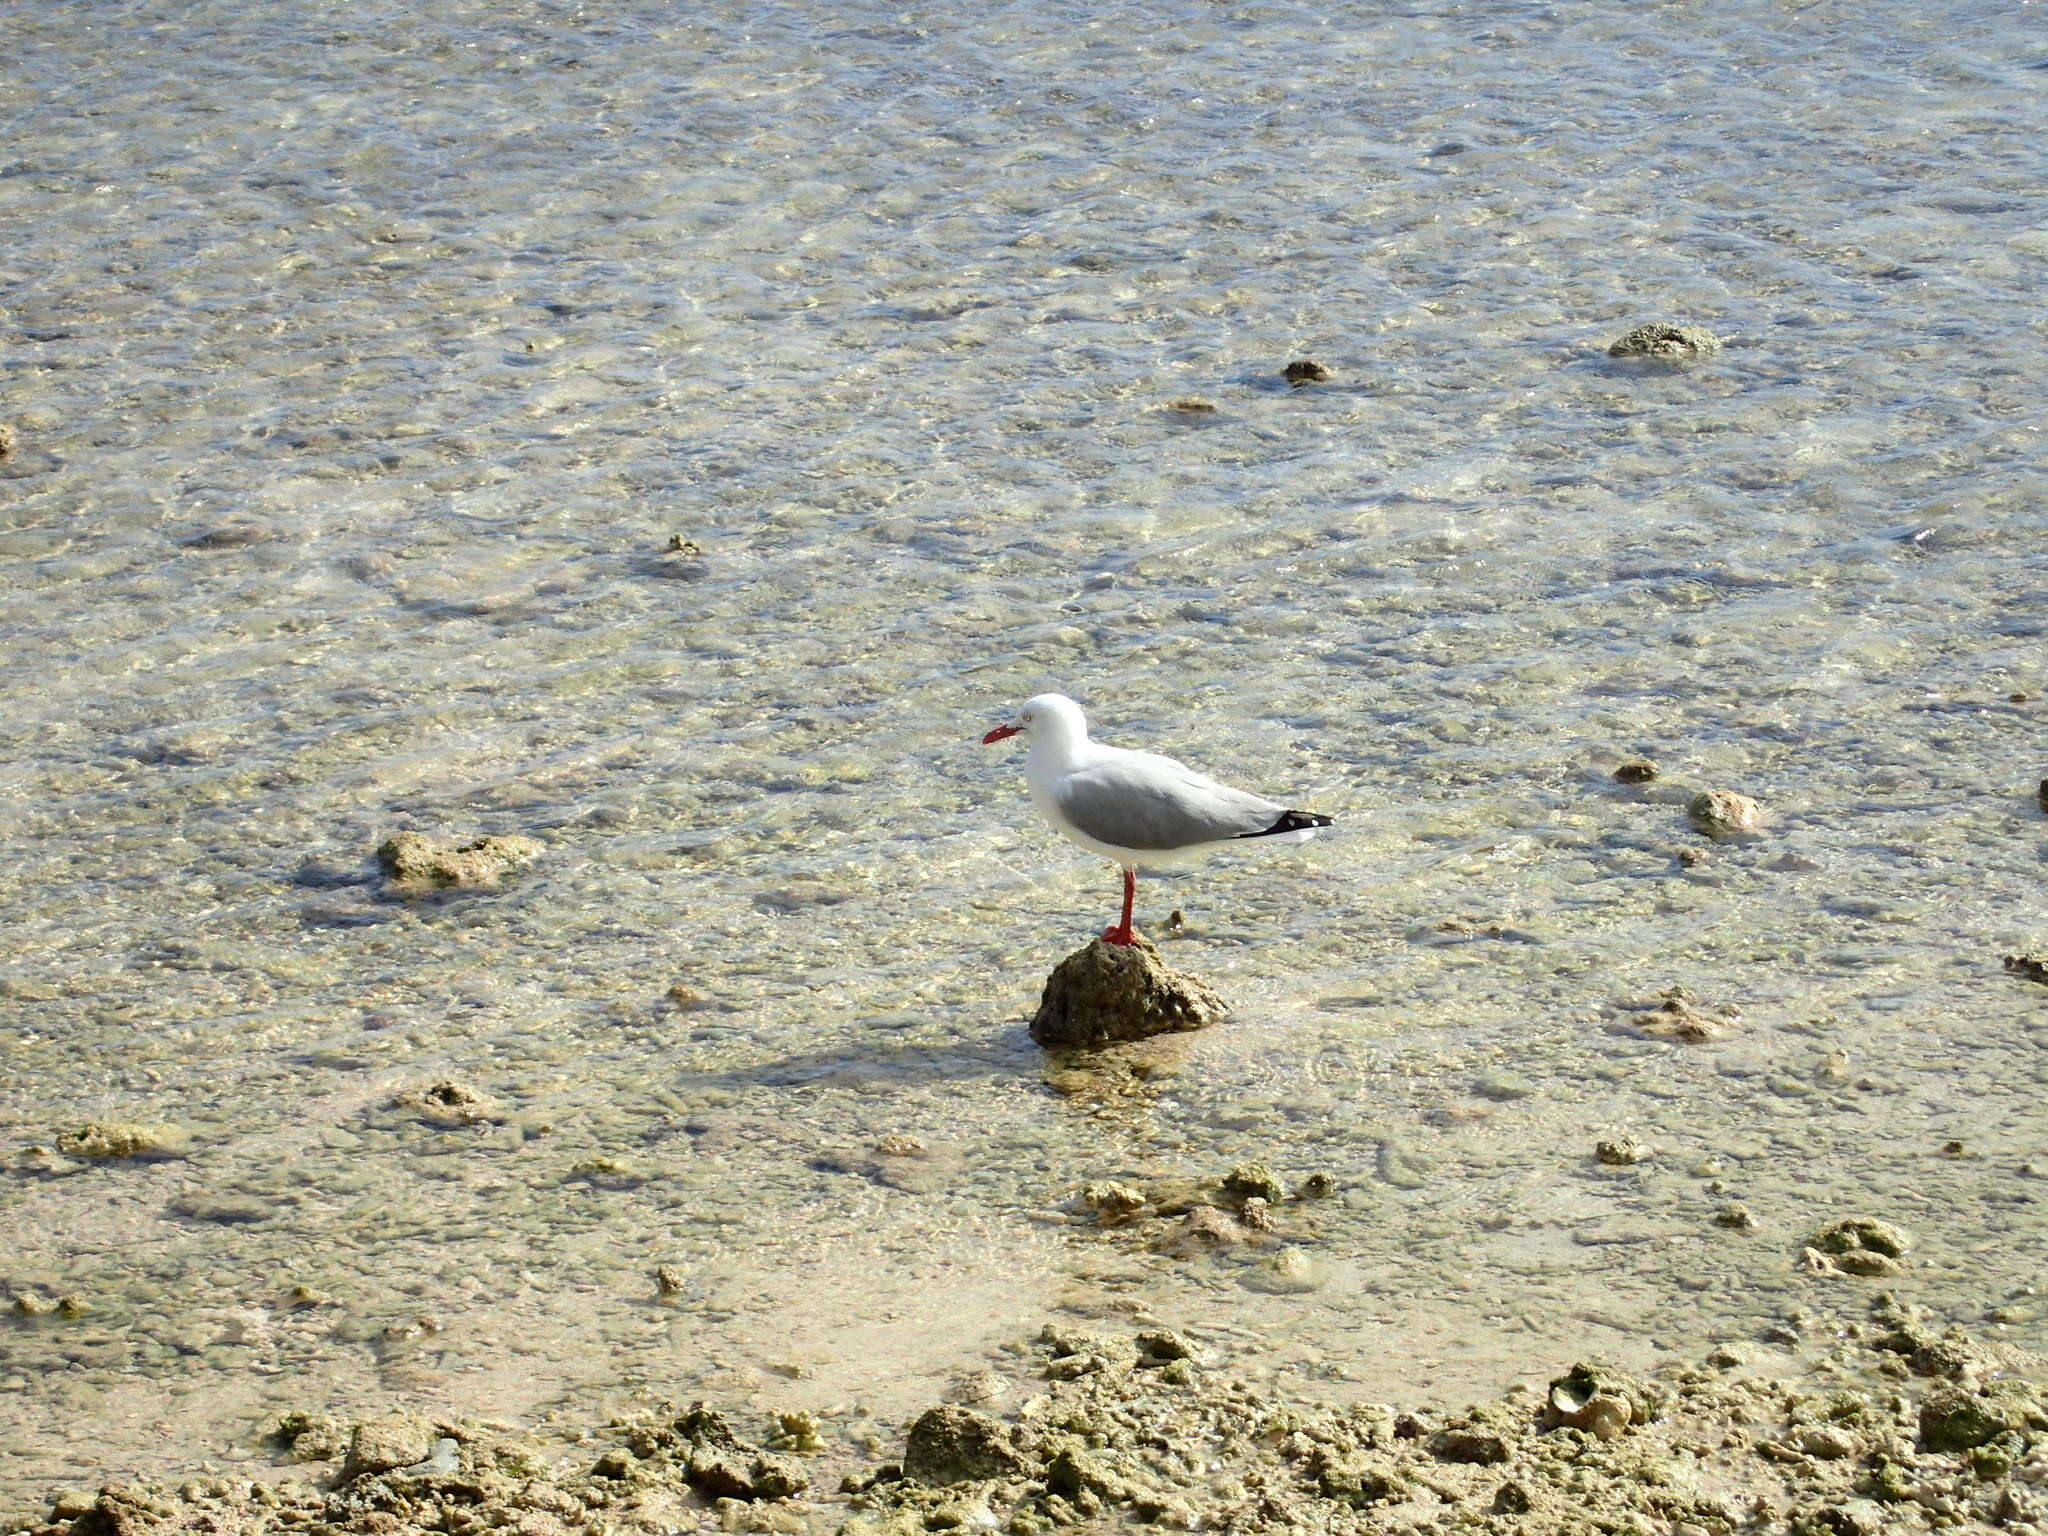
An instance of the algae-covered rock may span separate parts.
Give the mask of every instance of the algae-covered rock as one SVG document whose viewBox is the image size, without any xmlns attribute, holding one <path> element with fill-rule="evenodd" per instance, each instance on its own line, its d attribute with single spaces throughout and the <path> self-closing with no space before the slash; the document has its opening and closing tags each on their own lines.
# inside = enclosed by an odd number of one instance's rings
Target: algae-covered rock
<svg viewBox="0 0 2048 1536">
<path fill-rule="evenodd" d="M 1391 1470 L 1362 1456 L 1324 1454 L 1316 1457 L 1310 1468 L 1316 1491 L 1324 1498 L 1358 1510 L 1404 1498 L 1411 1488 L 1408 1481 Z"/>
<path fill-rule="evenodd" d="M 1821 1231 L 1814 1240 L 1814 1246 L 1828 1254 L 1845 1255 L 1860 1251 L 1869 1251 L 1894 1259 L 1903 1258 L 1911 1246 L 1910 1236 L 1902 1229 L 1890 1223 L 1871 1217 L 1854 1217 L 1835 1223 Z"/>
<path fill-rule="evenodd" d="M 1616 782 L 1626 786 L 1636 786 L 1655 781 L 1659 776 L 1659 771 L 1655 764 L 1642 760 L 1624 762 L 1613 770 L 1613 777 Z"/>
<path fill-rule="evenodd" d="M 920 1416 L 909 1432 L 902 1464 L 905 1476 L 927 1485 L 943 1485 L 1021 1475 L 1025 1467 L 1016 1445 L 1014 1432 L 1006 1425 L 984 1413 L 956 1404 L 939 1404 Z"/>
<path fill-rule="evenodd" d="M 72 1157 L 102 1160 L 132 1159 L 141 1160 L 182 1157 L 190 1150 L 191 1134 L 176 1125 L 147 1122 L 94 1121 L 59 1134 L 56 1139 L 58 1151 Z"/>
<path fill-rule="evenodd" d="M 1917 1416 L 1921 1448 L 1933 1451 L 1962 1451 L 1981 1447 L 2007 1432 L 2048 1431 L 2048 1400 L 2041 1388 L 2021 1381 L 1992 1381 L 1972 1390 L 1957 1386 L 1939 1388 L 1923 1401 Z"/>
<path fill-rule="evenodd" d="M 1652 322 L 1634 328 L 1612 343 L 1607 350 L 1611 357 L 1679 361 L 1712 355 L 1720 351 L 1723 343 L 1713 333 L 1701 327 Z"/>
<path fill-rule="evenodd" d="M 541 841 L 525 836 L 489 836 L 459 846 L 440 843 L 418 832 L 401 832 L 385 840 L 377 849 L 377 862 L 389 881 L 387 892 L 404 900 L 452 889 L 479 889 L 496 885 L 505 875 L 528 864 L 546 850 Z"/>
<path fill-rule="evenodd" d="M 1226 1005 L 1204 981 L 1166 967 L 1151 941 L 1139 934 L 1132 945 L 1112 945 L 1099 938 L 1065 958 L 1048 978 L 1029 1032 L 1040 1045 L 1055 1048 L 1089 1047 L 1203 1028 L 1224 1016 Z"/>
<path fill-rule="evenodd" d="M 1308 384 L 1326 382 L 1335 376 L 1328 367 L 1314 360 L 1298 359 L 1287 364 L 1282 372 L 1282 376 L 1291 387 L 1298 388 Z"/>
<path fill-rule="evenodd" d="M 1764 825 L 1761 808 L 1755 800 L 1735 792 L 1711 788 L 1697 794 L 1687 803 L 1686 814 L 1695 829 L 1715 840 L 1739 839 L 1754 836 Z"/>
<path fill-rule="evenodd" d="M 1253 1161 L 1237 1165 L 1223 1179 L 1223 1188 L 1227 1193 L 1241 1200 L 1258 1199 L 1271 1204 L 1283 1201 L 1286 1197 L 1285 1185 L 1266 1163 Z"/>
</svg>

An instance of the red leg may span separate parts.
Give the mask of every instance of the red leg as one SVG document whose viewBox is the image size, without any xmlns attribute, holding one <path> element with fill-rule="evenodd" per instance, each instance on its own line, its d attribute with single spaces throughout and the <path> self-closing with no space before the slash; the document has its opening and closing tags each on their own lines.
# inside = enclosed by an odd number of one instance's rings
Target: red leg
<svg viewBox="0 0 2048 1536">
<path fill-rule="evenodd" d="M 1102 935 L 1103 940 L 1113 945 L 1129 946 L 1134 944 L 1133 913 L 1136 883 L 1135 870 L 1126 866 L 1123 870 L 1123 906 L 1121 920 L 1118 925 L 1105 930 Z"/>
</svg>

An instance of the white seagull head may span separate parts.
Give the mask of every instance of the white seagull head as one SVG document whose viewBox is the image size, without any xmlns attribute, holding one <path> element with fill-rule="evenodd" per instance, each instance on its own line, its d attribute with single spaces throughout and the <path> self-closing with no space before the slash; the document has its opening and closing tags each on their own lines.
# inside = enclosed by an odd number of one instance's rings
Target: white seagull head
<svg viewBox="0 0 2048 1536">
<path fill-rule="evenodd" d="M 1021 734 L 1033 739 L 1085 740 L 1087 733 L 1086 719 L 1079 705 L 1069 697 L 1054 692 L 1031 697 L 1020 706 L 1011 724 L 996 727 L 984 736 L 982 744 L 989 744 Z"/>
</svg>

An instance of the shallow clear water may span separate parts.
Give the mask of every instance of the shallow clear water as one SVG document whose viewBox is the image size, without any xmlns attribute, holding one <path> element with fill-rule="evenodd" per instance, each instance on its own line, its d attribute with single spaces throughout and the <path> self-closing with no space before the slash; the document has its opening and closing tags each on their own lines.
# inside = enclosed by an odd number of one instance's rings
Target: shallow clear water
<svg viewBox="0 0 2048 1536">
<path fill-rule="evenodd" d="M 1799 1245 L 1836 1216 L 1884 1214 L 1915 1234 L 1914 1298 L 2043 1343 L 2031 1301 L 2043 1229 L 2048 991 L 2002 974 L 2000 955 L 2048 944 L 2037 779 L 2048 770 L 2042 272 L 2048 246 L 2048 54 L 2035 5 L 1690 4 L 699 6 L 95 4 L 16 10 L 0 90 L 0 414 L 19 434 L 5 484 L 5 1138 L 24 1147 L 93 1117 L 174 1121 L 198 1138 L 189 1160 L 5 1174 L 8 1293 L 86 1298 L 85 1319 L 19 1321 L 0 1334 L 0 1474 L 12 1505 L 60 1485 L 242 1452 L 267 1413 L 404 1401 L 443 1411 L 571 1418 L 640 1388 L 891 1420 L 1062 1309 L 1146 1312 L 1222 1339 L 1260 1337 L 1318 1388 L 1420 1401 L 1488 1390 L 1591 1349 L 1640 1360 L 1861 1293 L 1796 1271 Z M 1340 837 L 1144 884 L 1140 922 L 1188 913 L 1170 958 L 1215 980 L 1239 1010 L 1144 1086 L 1051 1081 L 1022 1024 L 1048 966 L 1114 914 L 1115 878 L 1033 822 L 1013 755 L 976 742 L 1014 700 L 1052 686 L 1087 702 L 1101 732 L 1340 817 Z M 1321 1288 L 1275 1296 L 1250 1260 L 1165 1258 L 1068 1213 L 1085 1178 L 1220 1171 L 1251 1154 L 1346 1189 L 1297 1221 Z M 540 836 L 545 858 L 501 891 L 412 906 L 379 899 L 368 852 L 399 828 Z M 1678 983 L 1745 1016 L 1726 1042 L 1647 1041 L 1612 1006 Z M 1604 344 L 1650 318 L 1710 326 L 1728 349 L 1680 371 L 1613 363 Z M 391 1106 L 394 1094 L 449 1074 L 496 1098 L 503 1121 L 443 1130 Z M 1760 799 L 1768 836 L 1707 849 L 1681 810 L 1707 784 Z M 1592 1143 L 1625 1132 L 1656 1149 L 1634 1169 L 1600 1168 Z M 1276 371 L 1299 355 L 1336 369 L 1333 384 L 1290 392 Z M 871 1151 L 890 1132 L 932 1145 L 907 1173 Z M 1643 754 L 1665 777 L 1624 791 L 1610 769 Z M 651 1304 L 660 1264 L 684 1273 L 680 1307 Z"/>
</svg>

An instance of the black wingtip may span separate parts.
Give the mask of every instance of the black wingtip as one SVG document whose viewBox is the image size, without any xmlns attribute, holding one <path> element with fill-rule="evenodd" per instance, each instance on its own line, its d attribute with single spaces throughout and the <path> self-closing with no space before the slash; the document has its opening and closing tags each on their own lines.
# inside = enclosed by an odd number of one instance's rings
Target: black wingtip
<svg viewBox="0 0 2048 1536">
<path fill-rule="evenodd" d="M 1273 825 L 1260 831 L 1240 834 L 1240 839 L 1264 837 L 1289 832 L 1335 825 L 1333 818 L 1326 815 L 1290 809 L 1283 812 Z"/>
</svg>

